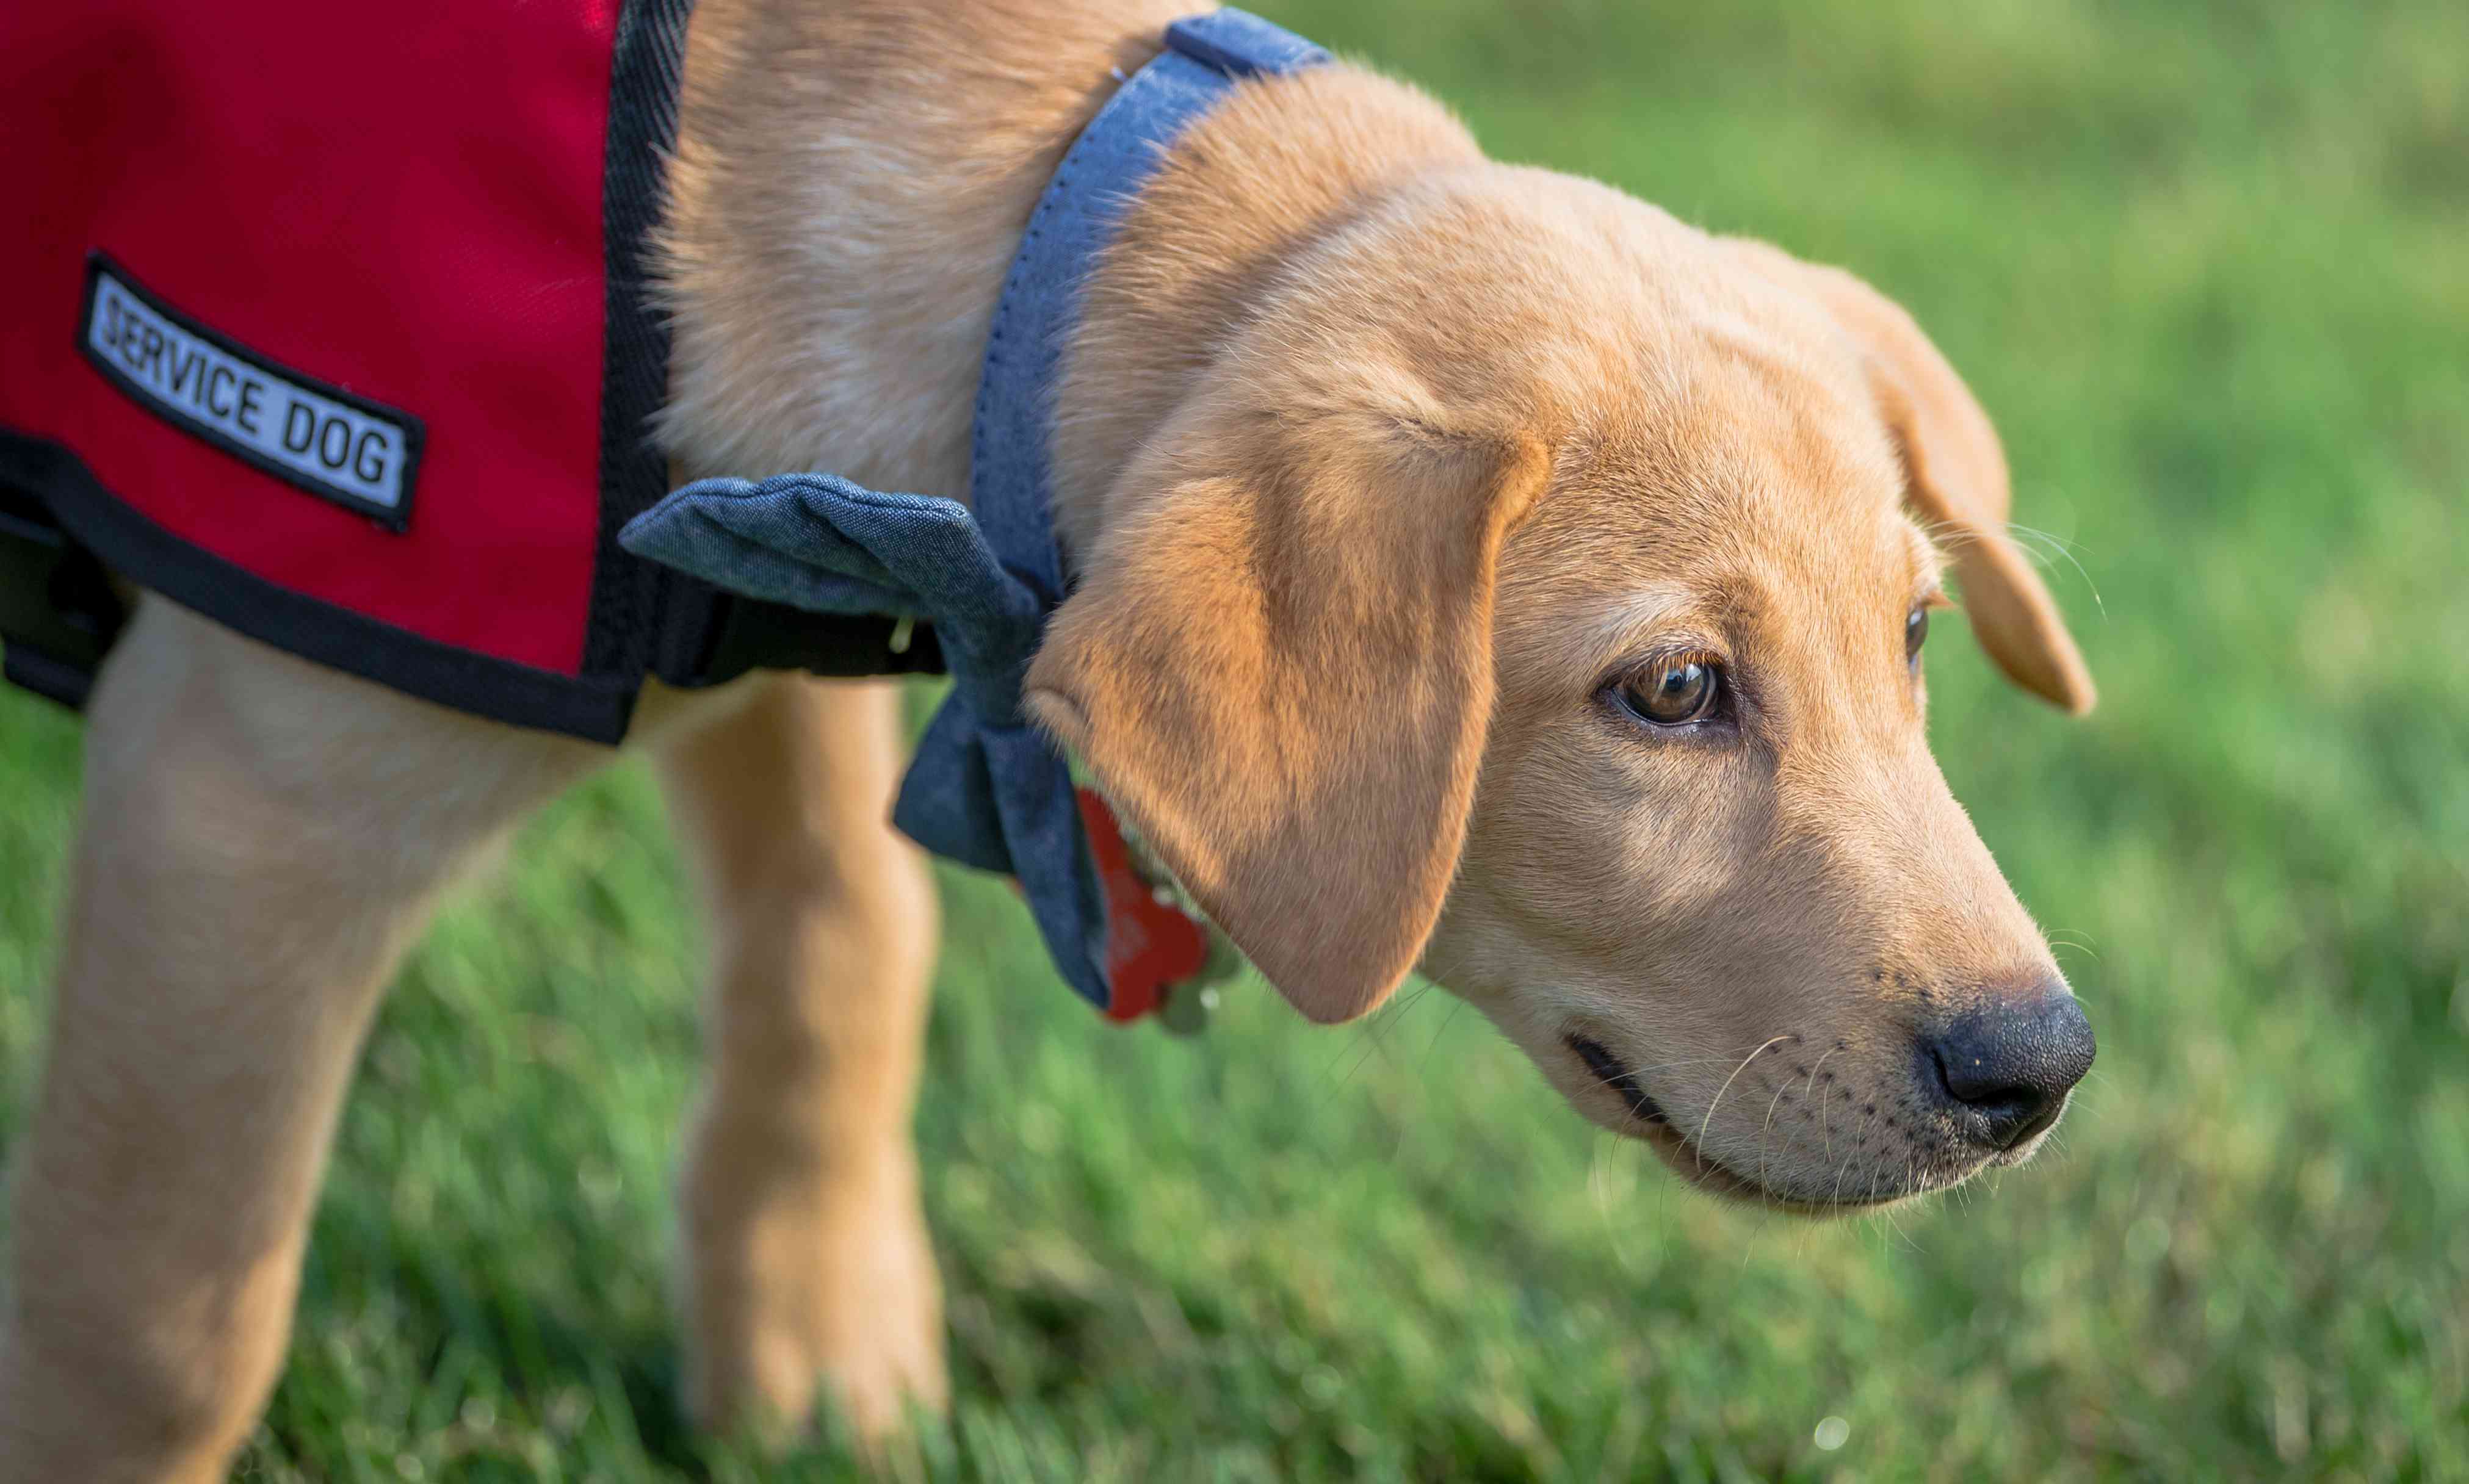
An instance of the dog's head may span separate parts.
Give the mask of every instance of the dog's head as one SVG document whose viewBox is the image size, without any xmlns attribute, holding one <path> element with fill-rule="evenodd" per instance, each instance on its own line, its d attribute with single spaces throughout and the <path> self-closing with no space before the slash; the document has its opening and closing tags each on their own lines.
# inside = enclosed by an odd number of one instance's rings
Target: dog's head
<svg viewBox="0 0 2469 1484">
<path fill-rule="evenodd" d="M 1952 371 L 1901 310 L 1854 279 L 1755 243 L 1705 236 L 1610 190 L 1541 172 L 1485 166 L 1427 174 L 1319 241 L 1281 276 L 1171 419 L 1119 476 L 1109 525 L 1030 673 L 1031 700 L 1198 901 L 1304 1015 L 1338 1022 L 1373 1010 L 1415 966 L 1482 1007 L 1588 1118 L 1645 1139 L 1691 1179 L 1803 1211 L 1852 1207 L 1940 1187 L 2030 1153 L 2092 1059 L 2089 1026 L 1926 747 L 1920 647 L 1950 566 L 1975 636 L 2017 683 L 2073 712 L 2091 705 L 2091 684 L 2048 594 L 2006 533 L 2007 471 L 1989 422 Z"/>
</svg>

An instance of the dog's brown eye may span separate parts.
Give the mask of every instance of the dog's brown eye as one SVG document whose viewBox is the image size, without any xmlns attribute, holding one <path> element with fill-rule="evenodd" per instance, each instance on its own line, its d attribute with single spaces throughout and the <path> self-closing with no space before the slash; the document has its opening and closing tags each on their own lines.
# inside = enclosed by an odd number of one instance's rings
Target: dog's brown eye
<svg viewBox="0 0 2469 1484">
<path fill-rule="evenodd" d="M 1716 715 L 1722 696 L 1721 671 L 1696 659 L 1674 659 L 1637 673 L 1614 688 L 1621 705 L 1643 720 L 1658 725 L 1676 726 L 1704 720 Z"/>
<path fill-rule="evenodd" d="M 1926 607 L 1916 605 L 1910 612 L 1906 621 L 1905 643 L 1907 662 L 1915 664 L 1928 630 L 1928 612 Z"/>
</svg>

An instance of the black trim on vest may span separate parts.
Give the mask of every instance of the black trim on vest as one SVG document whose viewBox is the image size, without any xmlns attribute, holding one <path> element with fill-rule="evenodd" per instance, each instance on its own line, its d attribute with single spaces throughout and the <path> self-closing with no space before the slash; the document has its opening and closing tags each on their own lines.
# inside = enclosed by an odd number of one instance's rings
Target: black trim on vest
<svg viewBox="0 0 2469 1484">
<path fill-rule="evenodd" d="M 617 544 L 618 530 L 669 491 L 668 463 L 652 436 L 652 421 L 665 400 L 670 341 L 667 325 L 652 301 L 649 238 L 664 213 L 664 162 L 675 142 L 684 34 L 693 0 L 626 0 L 617 18 L 611 71 L 604 168 L 605 337 L 599 459 L 599 515 L 592 588 L 582 668 L 585 674 L 639 677 L 660 663 L 680 633 L 708 628 L 712 594 L 686 588 L 683 576 L 634 557 Z"/>
<path fill-rule="evenodd" d="M 498 720 L 613 744 L 624 736 L 639 682 L 572 677 L 446 645 L 272 583 L 167 532 L 109 493 L 81 458 L 58 442 L 0 429 L 0 482 L 38 497 L 63 530 L 122 577 L 251 637 L 300 656 L 440 704 Z"/>
</svg>

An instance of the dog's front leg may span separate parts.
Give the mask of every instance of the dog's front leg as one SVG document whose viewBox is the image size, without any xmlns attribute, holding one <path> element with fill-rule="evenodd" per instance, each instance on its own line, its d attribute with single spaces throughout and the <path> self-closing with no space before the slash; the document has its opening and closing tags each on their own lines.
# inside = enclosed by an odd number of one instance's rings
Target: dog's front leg
<svg viewBox="0 0 2469 1484">
<path fill-rule="evenodd" d="M 150 599 L 103 674 L 89 720 L 85 808 L 39 1099 L 15 1162 L 5 1330 L 0 1332 L 0 1480 L 91 1483 L 219 1478 L 281 1368 L 309 1213 L 343 1088 L 381 988 L 441 883 L 498 829 L 601 756 L 601 750 L 459 717 L 278 654 Z"/>
<path fill-rule="evenodd" d="M 690 1140 L 681 1194 L 691 1342 L 688 1405 L 704 1425 L 780 1427 L 803 1421 L 820 1388 L 863 1435 L 877 1438 L 898 1427 L 905 1402 L 936 1407 L 944 1398 L 939 1290 L 919 1201 L 910 1127 L 922 1044 L 936 912 L 921 856 L 887 823 L 900 761 L 897 686 L 775 678 L 737 710 L 680 740 L 663 756 L 675 813 L 703 863 L 716 960 L 707 1014 L 708 1076 Z"/>
</svg>

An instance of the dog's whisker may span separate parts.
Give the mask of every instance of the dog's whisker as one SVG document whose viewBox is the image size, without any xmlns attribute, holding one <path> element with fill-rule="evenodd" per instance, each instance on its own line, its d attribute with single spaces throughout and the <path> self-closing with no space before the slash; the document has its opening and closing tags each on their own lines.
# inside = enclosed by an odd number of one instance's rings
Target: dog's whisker
<svg viewBox="0 0 2469 1484">
<path fill-rule="evenodd" d="M 1594 1145 L 1590 1162 L 1589 1182 L 1593 1192 L 1597 1208 L 1617 1262 L 1624 1271 L 1634 1271 L 1609 1209 L 1609 1200 L 1604 1178 L 1603 1137 L 1599 1136 Z"/>
<path fill-rule="evenodd" d="M 1447 1012 L 1442 1016 L 1426 1048 L 1421 1066 L 1426 1067 L 1454 1019 L 1467 1008 L 1468 1002 L 1462 998 L 1455 998 Z"/>
<path fill-rule="evenodd" d="M 1852 1162 L 1858 1155 L 1858 1140 L 1855 1149 L 1846 1155 L 1842 1165 L 1838 1170 L 1831 1199 L 1839 1205 L 1841 1198 L 1841 1182 Z M 1870 1124 L 1874 1123 L 1876 1115 L 1873 1111 L 1861 1127 L 1861 1134 L 1864 1139 Z M 1874 1197 L 1874 1175 L 1871 1193 Z"/>
<path fill-rule="evenodd" d="M 1731 1085 L 1738 1078 L 1756 1059 L 1769 1049 L 1793 1039 L 1788 1032 L 1772 1038 L 1750 1052 L 1726 1079 L 1709 1105 L 1701 1121 L 1700 1131 L 1695 1145 L 1701 1167 L 1705 1161 L 1704 1151 L 1706 1137 L 1714 1114 Z"/>
<path fill-rule="evenodd" d="M 1804 1098 L 1815 1094 L 1819 1099 L 1819 1119 L 1825 1157 L 1832 1158 L 1830 1118 L 1827 1099 L 1818 1090 L 1817 1079 L 1826 1060 L 1841 1048 L 1838 1044 L 1821 1055 L 1810 1069 Z"/>
<path fill-rule="evenodd" d="M 1766 1153 L 1775 1111 L 1789 1084 L 1786 1081 L 1778 1084 L 1762 1126 L 1758 1170 L 1759 1174 L 1758 1182 L 1762 1188 L 1766 1188 L 1768 1184 L 1766 1174 Z"/>
<path fill-rule="evenodd" d="M 2048 542 L 2082 576 L 2094 602 L 2096 611 L 2106 620 L 2105 604 L 2096 583 L 2070 548 L 2072 544 L 2047 532 L 2010 522 L 2007 530 L 2019 538 L 2027 537 Z M 2019 539 L 2025 550 L 2041 555 L 2038 548 Z M 2055 563 L 2042 557 L 2042 564 L 2054 570 Z"/>
<path fill-rule="evenodd" d="M 1838 1168 L 1829 1199 L 1829 1204 L 1837 1205 L 1841 1204 L 1841 1184 L 1854 1156 L 1848 1152 Z"/>
</svg>

